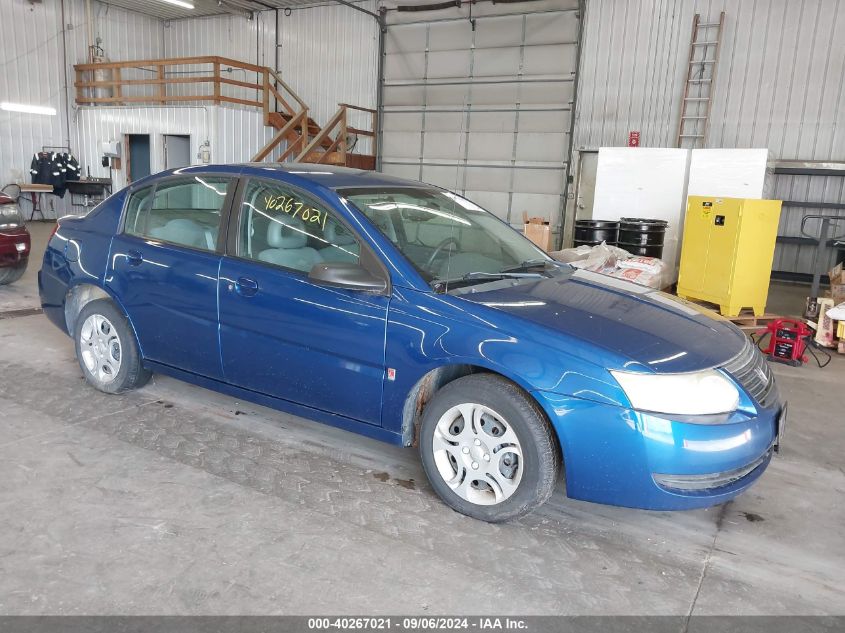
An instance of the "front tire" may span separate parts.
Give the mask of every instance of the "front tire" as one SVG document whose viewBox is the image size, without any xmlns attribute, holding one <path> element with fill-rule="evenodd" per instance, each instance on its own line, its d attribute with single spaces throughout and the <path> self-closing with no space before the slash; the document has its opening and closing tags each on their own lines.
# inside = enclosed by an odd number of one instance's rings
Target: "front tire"
<svg viewBox="0 0 845 633">
<path fill-rule="evenodd" d="M 115 394 L 141 387 L 149 380 L 151 373 L 143 367 L 134 334 L 126 318 L 110 300 L 100 299 L 86 304 L 77 318 L 74 330 L 74 337 L 77 359 L 87 381 L 97 389 L 106 393 Z"/>
<path fill-rule="evenodd" d="M 27 267 L 28 261 L 24 261 L 24 262 L 12 267 L 0 268 L 0 286 L 13 283 L 19 280 L 24 274 Z"/>
<path fill-rule="evenodd" d="M 526 514 L 548 500 L 559 477 L 561 466 L 560 450 L 553 432 L 541 409 L 521 388 L 503 378 L 492 374 L 476 374 L 457 379 L 439 390 L 423 412 L 419 443 L 422 463 L 431 484 L 443 501 L 458 512 L 489 522 L 503 522 Z"/>
</svg>

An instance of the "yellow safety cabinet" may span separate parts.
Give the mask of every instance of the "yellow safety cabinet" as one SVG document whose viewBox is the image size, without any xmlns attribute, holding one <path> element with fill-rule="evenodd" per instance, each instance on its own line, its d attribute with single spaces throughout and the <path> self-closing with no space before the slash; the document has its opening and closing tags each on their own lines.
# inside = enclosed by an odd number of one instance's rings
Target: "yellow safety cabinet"
<svg viewBox="0 0 845 633">
<path fill-rule="evenodd" d="M 724 316 L 737 316 L 743 308 L 752 308 L 756 316 L 764 314 L 768 294 L 772 263 L 782 201 L 770 200 L 691 196 L 688 199 L 684 227 L 677 294 L 684 298 L 692 298 L 718 304 Z"/>
</svg>

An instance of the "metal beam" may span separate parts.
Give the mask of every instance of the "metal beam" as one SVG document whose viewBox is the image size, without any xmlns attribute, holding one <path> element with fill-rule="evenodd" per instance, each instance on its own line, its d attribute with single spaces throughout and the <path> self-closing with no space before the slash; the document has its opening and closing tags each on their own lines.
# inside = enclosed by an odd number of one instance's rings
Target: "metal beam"
<svg viewBox="0 0 845 633">
<path fill-rule="evenodd" d="M 838 176 L 845 176 L 845 162 L 825 161 L 776 160 L 769 162 L 769 166 L 772 170 L 774 174 L 797 175 Z"/>
<path fill-rule="evenodd" d="M 386 9 L 382 8 L 379 12 L 378 21 L 378 26 L 379 30 L 378 41 L 376 113 L 376 129 L 374 129 L 373 148 L 376 163 L 375 167 L 377 171 L 381 171 L 382 165 L 383 131 L 384 109 L 384 88 L 385 84 L 384 73 L 384 62 L 386 53 L 385 48 L 385 38 L 387 31 L 387 26 L 385 18 Z"/>
<path fill-rule="evenodd" d="M 381 24 L 383 18 L 378 14 L 363 8 L 347 0 L 332 0 L 335 2 L 353 9 L 360 12 L 364 13 L 374 18 Z"/>
</svg>

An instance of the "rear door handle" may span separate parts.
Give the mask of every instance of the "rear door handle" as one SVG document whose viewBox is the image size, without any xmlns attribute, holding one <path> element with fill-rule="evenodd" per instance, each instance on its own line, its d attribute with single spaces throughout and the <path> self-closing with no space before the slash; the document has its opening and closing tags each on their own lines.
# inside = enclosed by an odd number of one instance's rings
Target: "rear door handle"
<svg viewBox="0 0 845 633">
<path fill-rule="evenodd" d="M 140 265 L 143 261 L 143 256 L 139 251 L 133 250 L 129 250 L 126 255 L 128 263 L 132 266 L 136 266 Z"/>
<path fill-rule="evenodd" d="M 258 285 L 256 281 L 252 279 L 244 277 L 239 277 L 235 284 L 235 289 L 238 294 L 245 297 L 250 297 L 255 295 L 258 290 Z"/>
</svg>

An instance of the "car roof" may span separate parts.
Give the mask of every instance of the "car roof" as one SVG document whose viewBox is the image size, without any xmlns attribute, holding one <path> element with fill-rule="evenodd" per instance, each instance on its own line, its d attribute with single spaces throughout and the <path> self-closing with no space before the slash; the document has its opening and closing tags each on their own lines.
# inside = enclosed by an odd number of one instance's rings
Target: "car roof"
<svg viewBox="0 0 845 633">
<path fill-rule="evenodd" d="M 397 187 L 428 188 L 439 188 L 422 182 L 391 176 L 380 172 L 356 169 L 332 165 L 324 165 L 309 163 L 253 163 L 243 163 L 244 172 L 256 175 L 270 171 L 280 172 L 293 175 L 318 185 L 332 189 Z"/>
</svg>

